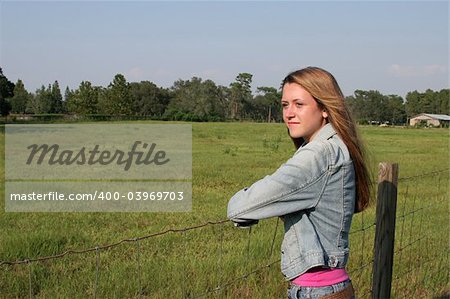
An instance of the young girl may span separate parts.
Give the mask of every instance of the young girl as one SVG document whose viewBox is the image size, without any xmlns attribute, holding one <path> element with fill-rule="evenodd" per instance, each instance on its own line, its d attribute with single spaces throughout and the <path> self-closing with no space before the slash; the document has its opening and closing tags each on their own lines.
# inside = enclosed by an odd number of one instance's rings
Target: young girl
<svg viewBox="0 0 450 299">
<path fill-rule="evenodd" d="M 315 67 L 309 67 L 291 73 L 282 81 L 282 95 L 283 119 L 288 129 L 289 134 L 297 149 L 294 155 L 274 173 L 237 192 L 231 199 L 228 205 L 228 217 L 239 226 L 249 226 L 261 219 L 277 216 L 283 218 L 285 231 L 281 252 L 281 270 L 286 279 L 290 281 L 287 298 L 354 298 L 353 287 L 345 269 L 349 254 L 349 232 L 353 214 L 363 210 L 368 206 L 370 180 L 364 159 L 364 152 L 353 121 L 345 104 L 343 95 L 334 77 L 325 70 Z"/>
</svg>

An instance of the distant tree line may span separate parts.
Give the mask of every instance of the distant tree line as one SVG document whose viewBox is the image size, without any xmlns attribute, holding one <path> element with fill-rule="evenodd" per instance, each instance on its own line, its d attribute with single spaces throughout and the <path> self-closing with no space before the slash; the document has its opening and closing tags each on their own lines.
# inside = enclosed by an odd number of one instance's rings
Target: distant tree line
<svg viewBox="0 0 450 299">
<path fill-rule="evenodd" d="M 149 81 L 128 82 L 123 75 L 117 73 L 108 87 L 94 86 L 88 81 L 82 81 L 76 90 L 66 88 L 63 97 L 58 81 L 38 89 L 33 93 L 28 92 L 20 78 L 15 84 L 9 81 L 0 69 L 0 109 L 3 116 L 10 114 L 30 114 L 39 115 L 66 114 L 80 116 L 90 116 L 94 119 L 106 116 L 132 116 L 166 120 L 203 121 L 247 120 L 265 122 L 282 122 L 282 117 L 280 101 L 281 93 L 279 89 L 272 87 L 256 87 L 256 94 L 252 94 L 252 74 L 241 72 L 229 86 L 221 86 L 212 81 L 194 77 L 189 80 L 178 80 L 169 88 L 162 88 Z M 408 93 L 405 99 L 396 95 L 384 95 L 377 91 L 356 90 L 352 96 L 345 98 L 356 120 L 360 123 L 380 123 L 405 124 L 408 118 L 420 113 L 449 114 L 449 88 L 438 91 L 427 90 L 423 93 L 415 91 Z"/>
<path fill-rule="evenodd" d="M 408 92 L 405 99 L 397 95 L 382 95 L 379 91 L 369 90 L 371 91 L 356 90 L 352 96 L 346 97 L 347 103 L 355 119 L 360 123 L 366 124 L 375 122 L 376 123 L 405 124 L 407 120 L 416 115 L 421 113 L 440 114 L 449 115 L 449 93 L 450 89 L 443 89 L 439 91 L 435 91 L 428 89 L 423 93 L 416 91 Z"/>
</svg>

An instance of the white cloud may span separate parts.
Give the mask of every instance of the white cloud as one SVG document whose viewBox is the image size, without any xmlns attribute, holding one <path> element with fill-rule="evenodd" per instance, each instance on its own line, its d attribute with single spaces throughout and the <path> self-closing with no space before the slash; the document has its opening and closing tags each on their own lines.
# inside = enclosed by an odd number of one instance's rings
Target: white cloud
<svg viewBox="0 0 450 299">
<path fill-rule="evenodd" d="M 394 76 L 399 77 L 423 77 L 441 74 L 447 73 L 447 67 L 444 65 L 434 64 L 422 66 L 417 66 L 405 65 L 393 64 L 388 67 L 388 73 Z"/>
<path fill-rule="evenodd" d="M 447 72 L 447 67 L 442 65 L 438 65 L 437 64 L 433 65 L 428 65 L 423 68 L 424 75 L 429 76 L 427 75 L 431 75 L 445 73 Z"/>
<path fill-rule="evenodd" d="M 126 72 L 126 77 L 130 77 L 128 78 L 132 81 L 135 80 L 139 80 L 143 78 L 144 72 L 142 68 L 138 67 L 134 67 L 132 68 Z"/>
</svg>

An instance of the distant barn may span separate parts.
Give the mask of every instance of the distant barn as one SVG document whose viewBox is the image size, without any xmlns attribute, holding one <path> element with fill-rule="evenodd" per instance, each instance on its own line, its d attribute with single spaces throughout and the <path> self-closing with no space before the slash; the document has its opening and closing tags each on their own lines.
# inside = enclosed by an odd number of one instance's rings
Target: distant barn
<svg viewBox="0 0 450 299">
<path fill-rule="evenodd" d="M 445 127 L 449 127 L 450 120 L 450 116 L 449 115 L 439 114 L 432 114 L 422 113 L 411 118 L 410 120 L 410 124 L 411 126 L 422 125 L 426 126 Z"/>
</svg>

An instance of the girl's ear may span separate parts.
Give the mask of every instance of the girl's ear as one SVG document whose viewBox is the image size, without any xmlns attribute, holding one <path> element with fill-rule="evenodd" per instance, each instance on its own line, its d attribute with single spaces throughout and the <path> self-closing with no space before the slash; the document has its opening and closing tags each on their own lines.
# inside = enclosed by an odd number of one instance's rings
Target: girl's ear
<svg viewBox="0 0 450 299">
<path fill-rule="evenodd" d="M 328 118 L 328 114 L 324 109 L 322 113 L 323 118 L 326 118 L 324 119 Z"/>
</svg>

